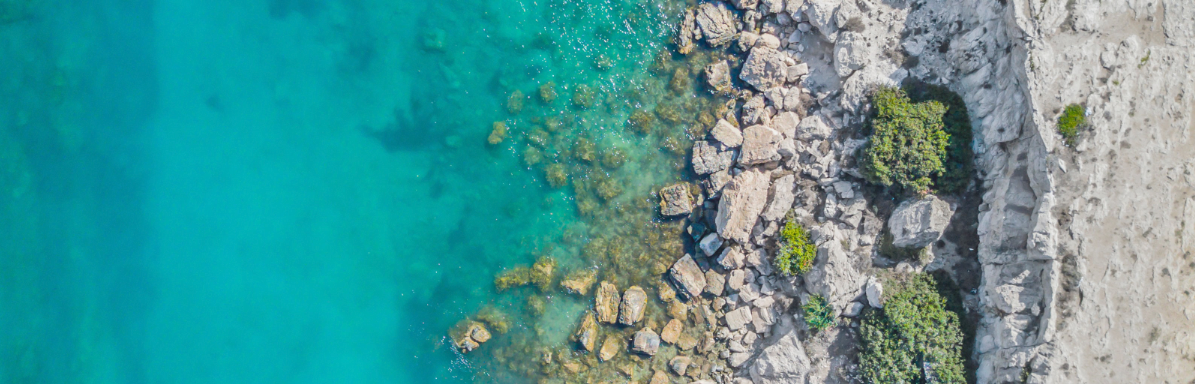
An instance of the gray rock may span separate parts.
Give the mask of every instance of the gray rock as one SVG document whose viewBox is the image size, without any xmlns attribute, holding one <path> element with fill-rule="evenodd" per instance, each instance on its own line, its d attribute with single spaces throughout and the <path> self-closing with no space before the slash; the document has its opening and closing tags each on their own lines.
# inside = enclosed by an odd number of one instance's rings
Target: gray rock
<svg viewBox="0 0 1195 384">
<path fill-rule="evenodd" d="M 805 76 L 809 74 L 809 67 L 807 63 L 800 63 L 795 65 L 788 67 L 787 71 L 787 80 L 790 82 L 797 82 L 800 78 Z"/>
<path fill-rule="evenodd" d="M 712 270 L 705 271 L 705 275 L 707 284 L 704 290 L 714 296 L 720 296 L 723 294 L 726 280 L 725 276 Z"/>
<path fill-rule="evenodd" d="M 647 294 L 643 289 L 637 286 L 633 286 L 624 291 L 619 309 L 619 315 L 618 320 L 620 324 L 629 326 L 642 319 L 647 299 Z"/>
<path fill-rule="evenodd" d="M 750 10 L 754 9 L 758 6 L 759 0 L 733 0 L 734 4 L 738 9 L 743 10 Z"/>
<path fill-rule="evenodd" d="M 875 308 L 883 308 L 882 300 L 883 288 L 881 283 L 874 277 L 869 277 L 865 287 L 865 292 L 868 304 Z"/>
<path fill-rule="evenodd" d="M 771 200 L 761 215 L 765 220 L 775 222 L 783 219 L 788 212 L 792 209 L 795 197 L 796 176 L 791 174 L 781 177 L 773 182 L 771 188 Z"/>
<path fill-rule="evenodd" d="M 744 327 L 751 322 L 752 318 L 751 311 L 751 307 L 747 306 L 743 306 L 726 314 L 724 319 L 728 328 L 732 331 L 736 331 Z"/>
<path fill-rule="evenodd" d="M 753 165 L 779 161 L 781 157 L 778 151 L 781 137 L 779 133 L 769 127 L 762 125 L 754 125 L 745 129 L 741 156 L 739 162 L 745 165 Z"/>
<path fill-rule="evenodd" d="M 838 26 L 835 19 L 836 13 L 842 0 L 818 0 L 809 2 L 809 6 L 805 12 L 811 24 L 818 29 L 826 40 L 832 43 L 836 42 L 838 33 Z"/>
<path fill-rule="evenodd" d="M 726 147 L 731 148 L 739 147 L 743 142 L 743 134 L 740 129 L 736 127 L 724 119 L 717 122 L 711 132 L 712 137 Z"/>
<path fill-rule="evenodd" d="M 707 82 L 710 88 L 718 92 L 723 92 L 729 90 L 732 86 L 728 63 L 723 60 L 707 66 L 704 71 Z"/>
<path fill-rule="evenodd" d="M 888 220 L 889 230 L 893 237 L 893 245 L 898 247 L 913 248 L 925 247 L 939 238 L 948 224 L 953 213 L 950 204 L 932 195 L 929 195 L 919 200 L 907 200 L 899 205 Z"/>
<path fill-rule="evenodd" d="M 827 138 L 831 132 L 831 128 L 827 125 L 822 116 L 818 115 L 811 115 L 801 120 L 797 128 L 797 138 L 802 141 L 823 140 Z"/>
<path fill-rule="evenodd" d="M 857 302 L 851 302 L 843 312 L 843 316 L 850 317 L 855 317 L 859 315 L 862 311 L 864 307 L 864 304 Z"/>
<path fill-rule="evenodd" d="M 731 271 L 727 280 L 727 287 L 733 291 L 739 291 L 743 286 L 745 282 L 747 271 L 740 269 L 735 270 Z"/>
<path fill-rule="evenodd" d="M 711 257 L 715 255 L 724 242 L 722 238 L 717 233 L 710 233 L 700 240 L 698 244 L 699 247 L 705 255 Z"/>
<path fill-rule="evenodd" d="M 727 170 L 720 170 L 709 175 L 707 179 L 702 182 L 702 185 L 706 188 L 708 196 L 716 197 L 720 194 L 724 186 L 730 182 L 732 178 Z"/>
<path fill-rule="evenodd" d="M 634 334 L 632 345 L 632 351 L 649 356 L 653 356 L 658 352 L 660 345 L 660 336 L 650 328 L 644 328 Z"/>
<path fill-rule="evenodd" d="M 747 100 L 743 105 L 742 110 L 742 123 L 746 125 L 763 124 L 771 118 L 768 114 L 766 101 L 764 96 L 760 95 L 757 95 Z"/>
<path fill-rule="evenodd" d="M 673 216 L 689 214 L 692 210 L 693 204 L 688 188 L 688 184 L 679 183 L 664 188 L 660 190 L 660 211 L 663 216 Z"/>
<path fill-rule="evenodd" d="M 811 367 L 811 361 L 807 356 L 795 331 L 791 330 L 774 344 L 765 348 L 749 369 L 750 376 L 753 383 L 758 384 L 773 384 L 804 383 Z"/>
<path fill-rule="evenodd" d="M 732 270 L 744 267 L 745 255 L 735 247 L 726 247 L 719 256 L 716 262 L 725 269 Z"/>
<path fill-rule="evenodd" d="M 690 255 L 686 254 L 674 264 L 670 269 L 670 275 L 672 279 L 679 287 L 679 292 L 691 299 L 697 297 L 704 291 L 706 284 L 705 276 L 704 274 Z"/>
<path fill-rule="evenodd" d="M 740 33 L 738 43 L 741 51 L 747 51 L 754 47 L 757 42 L 759 38 L 759 35 L 752 32 L 745 31 Z"/>
<path fill-rule="evenodd" d="M 840 77 L 845 78 L 850 76 L 853 72 L 862 68 L 877 56 L 872 52 L 872 48 L 868 46 L 868 43 L 860 34 L 852 32 L 843 32 L 837 40 L 834 50 L 834 60 L 835 70 Z"/>
<path fill-rule="evenodd" d="M 769 125 L 786 138 L 796 138 L 797 128 L 800 122 L 799 116 L 793 112 L 782 112 L 772 118 Z"/>
<path fill-rule="evenodd" d="M 693 168 L 695 172 L 701 175 L 710 174 L 727 170 L 733 162 L 734 156 L 734 151 L 720 151 L 714 146 L 703 140 L 699 140 L 694 143 L 692 159 Z"/>
<path fill-rule="evenodd" d="M 819 294 L 826 298 L 836 309 L 840 309 L 859 295 L 860 291 L 863 287 L 864 280 L 852 264 L 850 259 L 842 249 L 840 242 L 836 240 L 828 240 L 818 248 L 818 254 L 811 271 L 805 274 L 805 286 L 810 293 Z"/>
<path fill-rule="evenodd" d="M 701 31 L 705 38 L 707 43 L 712 46 L 720 46 L 734 40 L 736 32 L 738 31 L 736 18 L 733 12 L 722 1 L 716 1 L 702 3 L 698 8 L 695 17 L 696 28 Z"/>
<path fill-rule="evenodd" d="M 753 228 L 767 201 L 767 194 L 770 181 L 770 173 L 763 172 L 753 169 L 749 169 L 736 176 L 726 185 L 718 205 L 718 213 L 715 219 L 715 223 L 719 234 L 725 239 L 731 240 L 741 244 L 746 244 Z"/>
<path fill-rule="evenodd" d="M 780 13 L 784 11 L 784 0 L 761 0 L 762 5 L 759 9 L 760 12 L 766 15 Z"/>
<path fill-rule="evenodd" d="M 760 34 L 760 38 L 755 45 L 759 47 L 764 47 L 774 49 L 780 49 L 780 40 L 776 35 L 769 33 Z M 784 74 L 787 75 L 787 73 Z"/>
<path fill-rule="evenodd" d="M 748 352 L 739 352 L 735 353 L 731 353 L 729 358 L 729 362 L 731 366 L 737 368 L 741 366 L 750 358 L 751 354 Z"/>
<path fill-rule="evenodd" d="M 758 46 L 750 50 L 747 60 L 744 63 L 739 78 L 760 91 L 765 91 L 774 87 L 783 85 L 787 78 L 787 66 L 783 54 L 775 49 Z"/>
</svg>

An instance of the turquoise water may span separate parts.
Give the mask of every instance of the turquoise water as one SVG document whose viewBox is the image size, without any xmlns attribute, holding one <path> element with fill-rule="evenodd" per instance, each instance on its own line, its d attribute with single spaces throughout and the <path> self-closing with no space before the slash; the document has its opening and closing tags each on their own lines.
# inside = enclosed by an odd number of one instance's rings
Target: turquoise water
<svg viewBox="0 0 1195 384">
<path fill-rule="evenodd" d="M 684 159 L 691 135 L 704 129 L 714 102 L 701 96 L 696 73 L 674 72 L 683 66 L 667 47 L 684 2 L 657 0 L 507 0 L 436 2 L 397 0 L 82 0 L 74 1 L 0 0 L 0 237 L 0 383 L 525 382 L 538 375 L 510 361 L 529 358 L 541 348 L 567 349 L 567 336 L 591 299 L 525 287 L 497 293 L 492 281 L 498 272 L 550 255 L 563 271 L 599 267 L 602 279 L 645 284 L 681 253 L 679 224 L 654 218 L 652 190 L 685 178 Z M 447 336 L 450 327 L 488 307 L 506 313 L 513 328 L 467 356 L 456 352 Z M 637 109 L 659 115 L 645 133 L 635 133 L 626 121 Z M 568 173 L 569 184 L 554 189 L 546 179 L 551 163 Z M 505 139 L 492 146 L 486 142 L 496 121 L 509 127 Z M 542 316 L 524 309 L 531 295 L 548 303 Z M 539 86 L 552 82 L 559 98 L 549 103 L 540 97 Z M 516 89 L 524 94 L 522 110 L 513 115 L 508 101 Z M 592 104 L 572 98 L 584 85 L 594 92 Z"/>
</svg>

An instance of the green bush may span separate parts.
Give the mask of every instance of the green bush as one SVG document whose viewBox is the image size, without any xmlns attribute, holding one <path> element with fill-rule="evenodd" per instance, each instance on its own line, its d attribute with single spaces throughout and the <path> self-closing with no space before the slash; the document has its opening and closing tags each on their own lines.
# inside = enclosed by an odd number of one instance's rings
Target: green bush
<svg viewBox="0 0 1195 384">
<path fill-rule="evenodd" d="M 1058 129 L 1068 146 L 1074 146 L 1079 127 L 1086 125 L 1085 110 L 1083 106 L 1076 104 L 1066 106 L 1058 121 Z"/>
<path fill-rule="evenodd" d="M 890 292 L 882 309 L 868 312 L 864 315 L 860 330 L 861 335 L 860 372 L 867 383 L 965 383 L 962 353 L 963 336 L 960 330 L 960 322 L 957 314 L 947 309 L 947 302 L 939 293 L 932 277 L 922 274 L 917 274 L 903 281 L 892 281 L 888 283 Z"/>
<path fill-rule="evenodd" d="M 816 245 L 812 243 L 807 232 L 795 219 L 789 218 L 780 232 L 780 245 L 778 254 L 774 259 L 774 266 L 781 272 L 788 275 L 797 275 L 806 273 L 810 270 L 817 252 Z"/>
<path fill-rule="evenodd" d="M 942 118 L 947 108 L 935 100 L 914 104 L 903 90 L 895 88 L 881 88 L 872 95 L 873 113 L 869 120 L 871 136 L 860 157 L 860 169 L 869 182 L 886 187 L 893 187 L 902 192 L 927 192 L 932 184 L 932 178 L 941 175 L 944 170 L 943 162 L 946 152 L 949 136 L 943 129 Z"/>
<path fill-rule="evenodd" d="M 832 325 L 834 320 L 833 309 L 825 297 L 820 295 L 816 295 L 811 297 L 809 301 L 802 306 L 805 320 L 811 330 L 818 332 Z"/>
<path fill-rule="evenodd" d="M 943 193 L 959 193 L 966 189 L 973 177 L 974 172 L 972 143 L 973 133 L 969 113 L 961 96 L 945 87 L 917 82 L 911 82 L 903 88 L 909 96 L 912 102 L 917 103 L 928 101 L 936 101 L 947 107 L 943 119 L 944 129 L 948 136 L 948 143 L 946 157 L 943 162 L 944 171 L 940 176 L 933 178 L 933 185 L 936 190 Z"/>
</svg>

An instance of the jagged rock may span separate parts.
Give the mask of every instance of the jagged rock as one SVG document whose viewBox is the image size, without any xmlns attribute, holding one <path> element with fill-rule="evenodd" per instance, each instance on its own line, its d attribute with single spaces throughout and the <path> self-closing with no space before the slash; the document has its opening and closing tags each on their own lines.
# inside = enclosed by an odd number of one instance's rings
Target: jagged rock
<svg viewBox="0 0 1195 384">
<path fill-rule="evenodd" d="M 818 247 L 818 255 L 810 272 L 805 274 L 805 286 L 810 293 L 823 295 L 836 309 L 841 309 L 858 295 L 863 287 L 864 280 L 852 264 L 850 259 L 842 249 L 840 242 L 836 240 L 830 240 Z"/>
<path fill-rule="evenodd" d="M 683 376 L 686 372 L 691 362 L 691 358 L 687 356 L 676 356 L 669 360 L 668 365 L 670 369 L 678 375 Z"/>
<path fill-rule="evenodd" d="M 784 137 L 787 138 L 796 138 L 797 128 L 800 122 L 799 114 L 792 112 L 782 112 L 773 117 L 770 122 L 770 126 Z"/>
<path fill-rule="evenodd" d="M 787 64 L 784 58 L 784 54 L 772 48 L 757 46 L 751 49 L 747 59 L 744 63 L 739 78 L 760 91 L 764 91 L 784 84 L 787 79 Z"/>
<path fill-rule="evenodd" d="M 805 12 L 812 26 L 817 28 L 826 40 L 832 43 L 836 42 L 838 34 L 838 25 L 836 24 L 835 15 L 840 5 L 841 0 L 819 0 L 808 2 L 809 6 Z"/>
<path fill-rule="evenodd" d="M 736 148 L 743 144 L 743 134 L 740 129 L 736 127 L 724 119 L 717 122 L 711 132 L 712 137 L 723 145 L 728 148 Z"/>
<path fill-rule="evenodd" d="M 758 6 L 759 0 L 733 0 L 734 5 L 741 10 L 753 10 Z"/>
<path fill-rule="evenodd" d="M 801 120 L 797 128 L 797 139 L 804 141 L 823 140 L 827 138 L 831 133 L 831 129 L 826 123 L 821 115 L 811 115 Z"/>
<path fill-rule="evenodd" d="M 619 323 L 625 325 L 632 325 L 636 322 L 642 319 L 647 298 L 646 292 L 641 288 L 637 286 L 632 286 L 624 292 L 619 310 Z"/>
<path fill-rule="evenodd" d="M 702 182 L 703 187 L 707 189 L 707 194 L 712 197 L 717 197 L 721 192 L 724 186 L 732 180 L 732 177 L 727 170 L 723 170 L 710 174 L 707 179 Z"/>
<path fill-rule="evenodd" d="M 677 342 L 678 338 L 683 330 L 683 322 L 675 318 L 673 318 L 665 325 L 660 334 L 661 340 L 670 344 L 674 344 Z"/>
<path fill-rule="evenodd" d="M 705 2 L 698 6 L 695 17 L 696 28 L 701 31 L 705 38 L 707 43 L 712 46 L 720 46 L 734 40 L 736 32 L 738 31 L 736 18 L 733 12 L 722 2 L 717 1 L 713 2 Z"/>
<path fill-rule="evenodd" d="M 680 288 L 680 292 L 690 299 L 698 297 L 704 291 L 706 284 L 705 276 L 691 256 L 687 254 L 673 264 L 670 270 L 670 275 L 672 279 Z"/>
<path fill-rule="evenodd" d="M 770 182 L 770 173 L 763 172 L 753 169 L 749 169 L 734 177 L 723 189 L 723 195 L 718 204 L 718 213 L 715 219 L 715 223 L 719 234 L 725 239 L 732 240 L 740 244 L 744 244 L 748 242 L 751 232 L 764 208 L 767 200 L 767 192 Z"/>
<path fill-rule="evenodd" d="M 898 247 L 911 248 L 919 248 L 924 247 L 937 240 L 948 224 L 953 213 L 950 204 L 932 195 L 929 195 L 919 200 L 909 200 L 901 203 L 892 214 L 888 221 L 889 230 L 893 237 L 893 245 Z"/>
<path fill-rule="evenodd" d="M 771 119 L 768 114 L 766 101 L 764 96 L 757 95 L 747 100 L 742 106 L 741 119 L 742 124 L 747 125 L 762 124 Z"/>
<path fill-rule="evenodd" d="M 706 271 L 705 275 L 707 283 L 705 291 L 716 297 L 722 295 L 725 285 L 725 276 L 711 269 L 711 270 Z"/>
<path fill-rule="evenodd" d="M 720 151 L 714 146 L 703 140 L 699 140 L 694 143 L 692 159 L 693 168 L 695 172 L 701 175 L 709 174 L 727 170 L 733 162 L 734 152 L 729 150 L 725 151 Z M 740 144 L 741 142 L 741 133 L 740 135 Z"/>
<path fill-rule="evenodd" d="M 768 221 L 777 222 L 785 217 L 786 214 L 792 209 L 795 198 L 794 189 L 796 185 L 796 179 L 795 175 L 789 174 L 778 179 L 773 182 L 771 188 L 771 200 L 762 214 L 763 218 Z"/>
<path fill-rule="evenodd" d="M 743 165 L 754 165 L 778 161 L 782 158 L 778 152 L 781 137 L 779 133 L 769 127 L 762 125 L 754 125 L 745 129 L 741 155 L 739 161 Z"/>
<path fill-rule="evenodd" d="M 874 277 L 869 277 L 866 284 L 865 291 L 868 304 L 875 308 L 883 308 L 882 300 L 883 288 L 880 282 Z"/>
<path fill-rule="evenodd" d="M 724 319 L 728 328 L 732 331 L 736 331 L 744 327 L 752 321 L 751 307 L 747 306 L 743 306 L 726 314 Z"/>
<path fill-rule="evenodd" d="M 701 33 L 696 24 L 696 11 L 691 9 L 685 12 L 684 17 L 680 25 L 676 38 L 676 43 L 678 47 L 678 52 L 685 55 L 691 52 L 695 47 L 695 40 L 700 39 Z"/>
<path fill-rule="evenodd" d="M 602 361 L 608 361 L 613 358 L 624 348 L 622 339 L 618 336 L 614 335 L 608 335 L 601 346 L 599 353 L 599 359 Z"/>
<path fill-rule="evenodd" d="M 587 312 L 584 316 L 582 322 L 574 335 L 574 340 L 579 344 L 587 351 L 594 352 L 596 347 L 596 343 L 598 336 L 599 328 L 593 313 Z"/>
<path fill-rule="evenodd" d="M 730 90 L 732 86 L 728 63 L 724 60 L 723 60 L 707 66 L 704 71 L 707 82 L 710 88 L 717 92 L 724 92 Z"/>
<path fill-rule="evenodd" d="M 766 15 L 780 13 L 784 11 L 784 0 L 762 0 L 759 8 L 760 12 Z M 789 0 L 792 1 L 796 0 Z"/>
<path fill-rule="evenodd" d="M 743 267 L 745 257 L 736 247 L 726 247 L 719 256 L 716 262 L 725 269 L 732 270 Z"/>
<path fill-rule="evenodd" d="M 651 328 L 643 328 L 634 334 L 632 345 L 632 351 L 649 356 L 654 356 L 657 352 L 660 346 L 660 336 L 654 332 Z"/>
<path fill-rule="evenodd" d="M 860 34 L 852 32 L 842 32 L 837 41 L 834 49 L 835 61 L 834 59 L 835 70 L 840 77 L 845 78 L 850 76 L 853 72 L 862 68 L 870 62 L 876 56 L 872 49 Z"/>
<path fill-rule="evenodd" d="M 660 211 L 663 216 L 673 216 L 689 214 L 692 210 L 693 204 L 687 183 L 679 183 L 661 189 L 659 193 L 660 197 Z"/>
<path fill-rule="evenodd" d="M 618 320 L 618 307 L 620 303 L 620 295 L 615 285 L 605 281 L 603 281 L 599 284 L 599 288 L 595 296 L 595 307 L 597 315 L 597 320 L 603 323 L 613 324 Z"/>
<path fill-rule="evenodd" d="M 699 241 L 698 246 L 706 256 L 713 257 L 724 242 L 722 238 L 716 233 L 710 233 Z"/>
<path fill-rule="evenodd" d="M 750 376 L 753 383 L 758 384 L 771 384 L 804 383 L 811 368 L 811 362 L 805 353 L 803 347 L 794 330 L 790 330 L 774 344 L 765 348 L 749 369 Z"/>
</svg>

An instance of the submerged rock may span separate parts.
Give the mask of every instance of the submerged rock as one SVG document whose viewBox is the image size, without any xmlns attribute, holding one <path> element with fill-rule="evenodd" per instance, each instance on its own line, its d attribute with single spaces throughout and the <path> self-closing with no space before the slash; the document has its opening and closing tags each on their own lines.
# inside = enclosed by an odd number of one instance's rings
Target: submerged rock
<svg viewBox="0 0 1195 384">
<path fill-rule="evenodd" d="M 644 328 L 634 334 L 632 346 L 632 351 L 649 356 L 654 356 L 657 352 L 660 346 L 660 337 L 650 328 Z"/>
<path fill-rule="evenodd" d="M 706 282 L 704 274 L 690 255 L 687 254 L 673 264 L 670 270 L 670 275 L 672 279 L 679 287 L 682 294 L 690 300 L 699 296 L 705 288 Z"/>
<path fill-rule="evenodd" d="M 590 312 L 586 312 L 580 325 L 574 335 L 574 339 L 585 351 L 594 352 L 596 347 L 596 343 L 598 336 L 599 329 L 594 314 Z"/>
<path fill-rule="evenodd" d="M 597 320 L 603 323 L 614 324 L 618 319 L 618 307 L 620 303 L 620 295 L 615 285 L 605 281 L 602 281 L 595 296 L 595 308 L 597 315 Z"/>
<path fill-rule="evenodd" d="M 679 183 L 664 188 L 660 190 L 660 211 L 663 216 L 674 216 L 687 214 L 691 212 L 693 204 L 687 183 Z"/>
<path fill-rule="evenodd" d="M 608 361 L 616 356 L 620 350 L 624 348 L 622 339 L 615 335 L 608 335 L 603 343 L 599 352 L 599 359 L 602 361 Z"/>
<path fill-rule="evenodd" d="M 670 369 L 678 375 L 683 376 L 686 372 L 692 360 L 690 357 L 678 355 L 669 360 L 668 365 Z"/>
<path fill-rule="evenodd" d="M 480 346 L 480 344 L 490 340 L 491 335 L 482 323 L 475 321 L 467 321 L 464 325 L 458 323 L 456 330 L 450 334 L 454 344 L 457 348 L 463 352 L 469 352 Z"/>
<path fill-rule="evenodd" d="M 561 282 L 561 285 L 567 292 L 582 295 L 582 296 L 587 295 L 588 291 L 596 281 L 597 270 L 593 269 L 586 269 L 569 273 Z"/>
<path fill-rule="evenodd" d="M 619 315 L 619 323 L 625 325 L 632 325 L 642 319 L 647 299 L 647 294 L 643 289 L 637 286 L 632 286 L 624 292 L 620 306 Z"/>
<path fill-rule="evenodd" d="M 674 344 L 677 342 L 678 338 L 683 330 L 683 322 L 674 318 L 669 321 L 663 328 L 660 334 L 661 340 L 670 344 Z"/>
<path fill-rule="evenodd" d="M 892 244 L 897 247 L 910 248 L 919 248 L 924 247 L 937 240 L 948 224 L 953 213 L 950 204 L 932 195 L 929 195 L 919 200 L 909 200 L 901 203 L 896 209 L 888 220 L 889 230 L 893 237 Z"/>
</svg>

